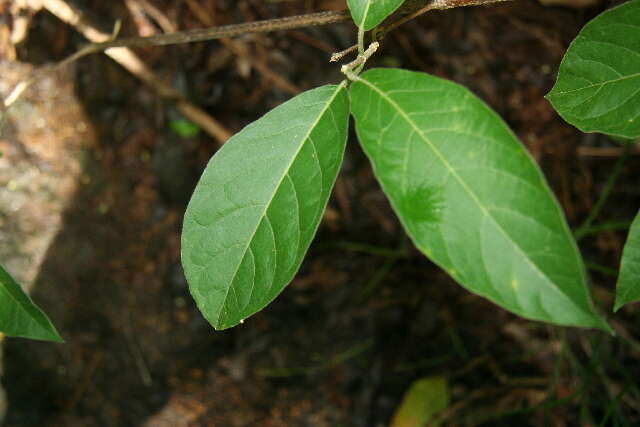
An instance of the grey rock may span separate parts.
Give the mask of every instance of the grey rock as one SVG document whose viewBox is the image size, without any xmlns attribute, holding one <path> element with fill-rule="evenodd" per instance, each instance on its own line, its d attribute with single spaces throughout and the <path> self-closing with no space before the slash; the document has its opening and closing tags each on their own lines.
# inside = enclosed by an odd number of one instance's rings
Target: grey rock
<svg viewBox="0 0 640 427">
<path fill-rule="evenodd" d="M 63 213 L 81 182 L 82 166 L 79 155 L 95 138 L 87 123 L 82 106 L 75 96 L 73 69 L 68 69 L 45 78 L 37 83 L 0 118 L 0 223 L 0 263 L 11 273 L 27 292 L 31 291 L 49 246 L 61 227 Z M 26 79 L 32 72 L 31 66 L 14 62 L 0 61 L 0 95 L 3 99 L 17 83 Z M 6 392 L 0 386 L 0 425 L 6 413 L 7 409 Z M 2 375 L 2 341 L 0 337 L 0 375 Z"/>
</svg>

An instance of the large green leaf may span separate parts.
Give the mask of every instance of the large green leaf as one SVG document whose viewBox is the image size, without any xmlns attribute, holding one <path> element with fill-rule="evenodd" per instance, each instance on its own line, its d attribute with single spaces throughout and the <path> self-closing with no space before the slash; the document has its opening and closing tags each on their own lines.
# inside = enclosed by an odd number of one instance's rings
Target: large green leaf
<svg viewBox="0 0 640 427">
<path fill-rule="evenodd" d="M 373 165 L 374 171 L 400 220 L 418 248 L 466 288 L 524 317 L 561 324 L 608 329 L 607 323 L 594 312 L 586 284 L 583 264 L 562 212 L 537 166 L 506 125 L 493 111 L 466 89 L 456 84 L 426 74 L 393 69 L 374 69 L 363 74 L 351 87 L 352 111 L 355 117 L 358 137 Z"/>
<path fill-rule="evenodd" d="M 212 158 L 195 190 L 185 215 L 182 237 L 182 261 L 191 292 L 204 316 L 217 330 L 234 326 L 264 307 L 275 298 L 292 279 L 299 267 L 319 224 L 342 161 L 347 134 L 349 110 L 347 91 L 344 83 L 339 86 L 326 86 L 303 93 L 276 108 L 232 137 Z"/>
<path fill-rule="evenodd" d="M 623 306 L 628 303 L 640 301 L 640 212 L 638 212 L 629 232 L 628 238 L 624 248 L 619 277 L 617 282 L 616 297 L 614 311 L 618 310 Z"/>
<path fill-rule="evenodd" d="M 560 66 L 558 79 L 554 87 L 547 97 L 554 107 L 565 120 L 585 132 L 598 132 L 628 138 L 640 138 L 640 0 L 634 0 L 604 12 L 585 26 L 570 46 Z"/>
<path fill-rule="evenodd" d="M 405 0 L 348 0 L 348 4 L 353 20 L 357 26 L 365 30 L 369 30 L 377 26 L 402 5 Z"/>
<path fill-rule="evenodd" d="M 59 342 L 63 341 L 59 335 L 55 328 L 47 317 L 31 300 L 22 290 L 20 286 L 4 268 L 0 265 L 0 332 L 8 336 L 29 338 L 39 340 L 45 340 Z"/>
</svg>

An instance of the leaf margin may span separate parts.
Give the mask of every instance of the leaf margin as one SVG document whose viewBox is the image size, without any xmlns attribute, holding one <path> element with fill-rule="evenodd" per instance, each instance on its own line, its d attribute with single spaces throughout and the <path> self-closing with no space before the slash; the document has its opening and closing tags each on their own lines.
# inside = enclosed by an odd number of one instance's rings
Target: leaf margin
<svg viewBox="0 0 640 427">
<path fill-rule="evenodd" d="M 51 321 L 42 309 L 38 307 L 7 270 L 0 264 L 0 293 L 6 294 L 12 301 L 14 306 L 13 310 L 20 310 L 22 314 L 32 326 L 26 330 L 22 329 L 8 330 L 3 327 L 0 331 L 0 333 L 10 337 L 28 338 L 29 339 L 62 343 L 65 341 L 60 335 Z M 0 304 L 8 304 L 1 301 Z"/>
<path fill-rule="evenodd" d="M 640 212 L 639 210 L 629 230 L 628 237 L 623 250 L 622 258 L 616 285 L 616 294 L 613 312 L 617 312 L 626 305 L 640 301 L 640 275 L 631 270 L 640 268 Z"/>
<path fill-rule="evenodd" d="M 573 238 L 563 213 L 555 197 L 538 166 L 532 158 L 530 153 L 523 147 L 524 152 L 541 175 L 544 188 L 553 201 L 555 206 L 563 221 L 563 230 L 574 250 L 576 260 L 580 266 L 581 281 L 586 287 L 585 291 L 588 297 L 588 310 L 582 312 L 591 316 L 592 323 L 588 325 L 573 323 L 552 321 L 548 319 L 539 319 L 505 306 L 482 293 L 475 290 L 471 292 L 479 295 L 508 311 L 530 320 L 539 321 L 544 321 L 558 325 L 596 328 L 611 333 L 612 329 L 601 314 L 595 307 L 586 281 L 586 270 L 578 249 L 577 244 Z M 352 85 L 350 92 L 352 100 L 352 111 L 356 124 L 356 131 L 361 145 L 363 145 L 361 137 L 361 129 L 358 125 L 359 120 L 353 111 L 358 101 L 353 99 L 353 91 L 357 84 L 365 82 L 365 77 L 373 72 L 384 72 L 389 70 L 411 74 L 422 74 L 458 87 L 473 95 L 468 89 L 456 83 L 424 73 L 419 73 L 401 69 L 375 68 L 364 73 L 357 78 Z M 422 247 L 410 233 L 399 208 L 389 195 L 376 170 L 375 162 L 370 158 L 376 177 L 382 186 L 384 192 L 391 204 L 394 211 L 416 247 L 431 260 L 450 275 L 460 284 L 463 284 L 456 275 L 446 267 L 431 258 L 427 249 Z M 506 125 L 501 117 L 480 99 L 476 97 L 487 111 L 501 122 L 515 140 L 519 141 L 510 128 Z M 540 269 L 537 265 L 530 260 L 530 263 Z M 462 285 L 465 289 L 469 290 L 466 285 Z M 374 86 L 370 82 L 368 86 Z M 561 291 L 567 298 L 569 297 Z"/>
<path fill-rule="evenodd" d="M 377 13 L 377 16 L 373 19 L 371 19 L 371 8 L 376 0 L 347 0 L 348 7 L 351 13 L 352 18 L 357 27 L 358 27 L 365 31 L 368 31 L 374 28 L 384 21 L 388 17 L 401 7 L 405 0 L 389 0 L 393 4 L 385 10 L 383 8 L 382 12 Z M 367 2 L 363 9 L 362 2 Z"/>
<path fill-rule="evenodd" d="M 299 269 L 306 253 L 314 238 L 329 200 L 338 173 L 343 160 L 348 132 L 350 110 L 346 80 L 337 85 L 326 85 L 314 88 L 302 93 L 271 110 L 255 121 L 251 123 L 237 133 L 212 157 L 204 171 L 187 209 L 183 226 L 181 257 L 189 285 L 189 289 L 201 312 L 215 330 L 224 330 L 236 326 L 241 323 L 247 318 L 264 309 L 282 292 L 291 281 Z M 185 232 L 192 205 L 199 187 L 216 156 L 223 150 L 242 137 L 243 132 L 250 129 L 254 130 L 265 123 L 261 120 L 266 119 L 277 110 L 299 97 L 310 92 L 316 92 L 329 89 L 333 90 L 331 97 L 326 100 L 326 104 L 318 113 L 313 123 L 309 125 L 306 134 L 299 138 L 299 146 L 288 167 L 277 185 L 273 186 L 273 193 L 256 223 L 255 230 L 247 240 L 247 245 L 235 271 L 227 287 L 227 293 L 215 320 L 207 310 L 200 297 L 194 289 L 197 285 L 190 279 L 188 269 L 185 265 L 186 250 L 185 237 Z M 239 270 L 260 226 L 279 191 L 283 181 L 295 165 L 295 160 L 305 145 L 311 140 L 311 136 L 331 109 L 338 98 L 344 105 L 344 123 L 342 127 L 334 120 L 337 133 L 344 134 L 343 140 L 336 142 L 340 151 L 335 166 L 336 172 L 328 188 L 327 197 L 318 213 L 318 217 L 306 246 L 302 249 L 298 248 L 299 258 L 292 270 L 292 275 L 285 283 L 280 286 L 280 290 L 269 298 L 262 306 L 231 321 L 222 318 L 227 302 L 228 293 L 237 277 Z"/>
<path fill-rule="evenodd" d="M 586 89 L 588 87 L 600 86 L 600 89 L 588 99 L 596 95 L 599 90 L 613 81 L 605 81 L 564 92 L 559 89 L 559 84 L 568 84 L 564 81 L 569 78 L 581 78 L 579 74 L 574 73 L 572 68 L 568 64 L 573 58 L 574 52 L 578 47 L 582 47 L 582 43 L 589 42 L 584 35 L 601 25 L 599 20 L 628 7 L 638 7 L 637 13 L 640 17 L 640 0 L 632 0 L 610 8 L 604 11 L 587 23 L 580 31 L 576 37 L 572 40 L 561 61 L 557 77 L 551 90 L 545 96 L 555 111 L 568 123 L 585 133 L 591 133 L 595 132 L 604 134 L 613 137 L 634 140 L 640 138 L 640 113 L 630 120 L 638 123 L 637 129 L 634 134 L 624 133 L 620 129 L 621 126 L 617 126 L 618 131 L 612 130 L 608 130 L 603 126 L 591 123 L 584 123 L 586 119 L 577 117 L 572 111 L 576 106 L 569 108 L 559 105 L 563 96 L 570 92 Z M 640 83 L 640 71 L 633 75 L 623 77 L 623 79 L 631 78 L 637 78 Z M 609 64 L 603 64 L 613 69 Z M 638 49 L 637 54 L 640 55 L 640 49 Z M 570 74 L 574 77 L 565 77 Z M 579 103 L 577 107 L 585 104 Z M 607 128 L 612 128 L 610 124 Z"/>
</svg>

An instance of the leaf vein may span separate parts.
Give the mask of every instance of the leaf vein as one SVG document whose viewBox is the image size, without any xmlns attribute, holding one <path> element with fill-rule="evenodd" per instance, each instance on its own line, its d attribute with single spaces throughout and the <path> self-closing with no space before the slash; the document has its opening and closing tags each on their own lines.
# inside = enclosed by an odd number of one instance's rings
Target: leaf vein
<svg viewBox="0 0 640 427">
<path fill-rule="evenodd" d="M 358 81 L 368 86 L 376 92 L 392 106 L 422 138 L 421 138 L 432 150 L 448 170 L 450 174 L 454 177 L 469 195 L 483 214 L 488 216 L 495 224 L 497 229 L 502 233 L 517 251 L 521 254 L 523 259 L 536 271 L 547 280 L 542 280 L 545 284 L 556 291 L 558 290 L 556 285 L 547 278 L 540 269 L 527 255 L 519 245 L 510 236 L 496 219 L 491 216 L 484 205 L 480 201 L 477 196 L 462 178 L 456 172 L 452 166 L 432 142 L 422 131 L 406 112 L 392 99 L 384 92 L 375 85 L 365 79 L 361 79 Z"/>
</svg>

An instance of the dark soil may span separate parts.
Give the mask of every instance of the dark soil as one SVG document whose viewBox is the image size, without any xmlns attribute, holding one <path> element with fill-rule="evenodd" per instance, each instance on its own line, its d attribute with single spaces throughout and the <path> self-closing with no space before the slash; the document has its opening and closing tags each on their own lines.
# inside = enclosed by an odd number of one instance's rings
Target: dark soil
<svg viewBox="0 0 640 427">
<path fill-rule="evenodd" d="M 167 124 L 178 117 L 176 110 L 103 55 L 93 55 L 76 64 L 76 90 L 99 140 L 85 152 L 83 184 L 64 214 L 64 226 L 49 249 L 35 285 L 34 297 L 52 317 L 67 343 L 58 345 L 10 339 L 6 344 L 4 384 L 10 399 L 8 426 L 255 426 L 386 426 L 410 383 L 424 376 L 441 375 L 449 379 L 453 404 L 443 418 L 451 425 L 637 425 L 640 421 L 640 393 L 635 379 L 640 377 L 640 353 L 630 337 L 640 337 L 640 312 L 634 306 L 621 312 L 615 320 L 630 336 L 613 338 L 598 332 L 554 327 L 523 320 L 464 290 L 413 248 L 384 198 L 354 137 L 350 141 L 343 169 L 320 231 L 296 279 L 272 305 L 234 329 L 215 333 L 198 311 L 190 296 L 179 261 L 181 218 L 198 176 L 218 146 L 206 134 L 181 139 Z M 585 135 L 563 122 L 543 97 L 551 87 L 563 52 L 584 23 L 609 5 L 579 11 L 544 7 L 530 0 L 511 4 L 429 13 L 390 35 L 371 66 L 398 66 L 432 73 L 466 85 L 498 111 L 537 158 L 575 228 L 588 216 L 618 157 L 603 148 L 618 146 L 601 136 Z M 145 49 L 140 52 L 149 65 L 234 132 L 290 97 L 216 41 L 190 45 Z M 338 67 L 327 62 L 328 53 L 346 48 L 356 40 L 352 26 L 346 24 L 243 38 L 247 51 L 302 90 L 339 80 Z M 626 232 L 611 230 L 588 236 L 580 242 L 586 260 L 604 267 L 592 272 L 594 300 L 603 310 L 610 311 L 616 279 L 605 272 L 617 268 Z M 42 63 L 59 60 L 82 44 L 81 37 L 50 15 L 41 12 L 32 24 L 31 37 L 19 51 L 21 61 Z M 217 6 L 216 22 L 227 23 L 270 18 L 339 6 L 339 2 L 210 1 L 199 2 Z M 640 158 L 631 155 L 610 200 L 597 222 L 631 220 L 638 208 Z M 107 24 L 115 17 L 124 17 L 124 34 L 135 35 L 136 25 L 121 2 L 77 1 Z M 179 0 L 152 1 L 181 29 L 202 26 Z"/>
</svg>

